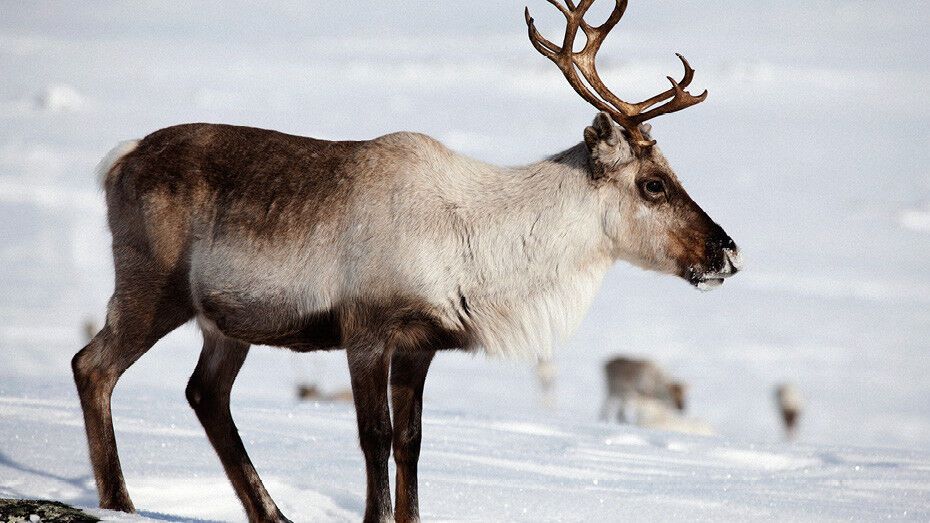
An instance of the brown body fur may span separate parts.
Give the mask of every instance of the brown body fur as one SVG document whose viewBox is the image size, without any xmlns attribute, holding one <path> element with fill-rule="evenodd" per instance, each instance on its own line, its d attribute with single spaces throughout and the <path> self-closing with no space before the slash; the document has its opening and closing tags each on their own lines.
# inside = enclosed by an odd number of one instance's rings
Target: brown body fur
<svg viewBox="0 0 930 523">
<path fill-rule="evenodd" d="M 229 392 L 251 344 L 281 345 L 298 351 L 347 348 L 359 421 L 359 434 L 368 467 L 369 501 L 365 520 L 381 519 L 391 511 L 390 500 L 384 497 L 392 438 L 398 467 L 397 520 L 417 520 L 416 465 L 420 442 L 420 422 L 423 382 L 434 351 L 466 346 L 467 332 L 443 329 L 421 304 L 399 297 L 393 302 L 343 304 L 325 312 L 293 318 L 270 329 L 264 320 L 280 311 L 262 311 L 235 296 L 202 295 L 196 305 L 188 277 L 193 239 L 217 239 L 230 234 L 265 243 L 286 242 L 294 232 L 318 227 L 335 217 L 328 212 L 350 191 L 354 156 L 366 142 L 329 142 L 258 129 L 208 124 L 190 124 L 163 129 L 148 136 L 109 170 L 105 180 L 117 281 L 104 328 L 72 361 L 84 413 L 92 460 L 102 508 L 134 511 L 123 480 L 110 415 L 110 397 L 118 377 L 161 337 L 198 314 L 215 325 L 217 333 L 205 328 L 204 352 L 187 389 L 188 399 L 200 419 L 252 521 L 286 520 L 265 490 L 244 449 L 229 410 Z M 385 394 L 392 361 L 391 385 L 397 428 L 392 431 Z"/>
<path fill-rule="evenodd" d="M 163 129 L 148 136 L 109 173 L 106 182 L 110 222 L 115 238 L 129 235 L 162 271 L 187 272 L 193 237 L 219 240 L 227 235 L 269 245 L 286 243 L 298 232 L 326 226 L 328 220 L 339 219 L 331 211 L 345 201 L 353 184 L 352 178 L 365 172 L 354 159 L 369 142 L 330 142 L 248 127 L 208 124 L 188 124 Z M 225 335 L 254 344 L 280 346 L 302 351 L 339 348 L 355 329 L 377 329 L 395 347 L 424 347 L 444 349 L 466 346 L 465 332 L 449 332 L 422 312 L 428 308 L 414 300 L 399 296 L 387 303 L 348 303 L 335 306 L 332 310 L 302 316 L 283 326 L 254 322 L 281 315 L 279 310 L 255 310 L 262 305 L 243 301 L 241 297 L 218 293 L 198 294 L 198 311 Z M 173 297 L 187 306 L 194 288 Z"/>
</svg>

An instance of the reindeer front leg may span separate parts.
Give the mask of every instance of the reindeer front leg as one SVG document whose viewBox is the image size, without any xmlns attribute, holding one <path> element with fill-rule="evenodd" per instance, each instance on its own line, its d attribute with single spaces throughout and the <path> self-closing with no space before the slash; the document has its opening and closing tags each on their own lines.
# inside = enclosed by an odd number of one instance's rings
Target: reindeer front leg
<svg viewBox="0 0 930 523">
<path fill-rule="evenodd" d="M 389 354 L 383 343 L 351 343 L 346 350 L 348 359 L 353 396 L 357 415 L 360 445 L 366 461 L 367 484 L 366 507 L 364 518 L 365 523 L 387 522 L 392 519 L 391 497 L 388 468 L 391 446 L 392 431 L 387 394 L 388 376 L 390 365 Z"/>
<path fill-rule="evenodd" d="M 421 428 L 422 398 L 426 376 L 435 353 L 431 351 L 406 353 L 398 352 L 393 355 L 391 369 L 390 380 L 394 422 L 393 445 L 396 468 L 396 508 L 395 519 L 398 523 L 415 522 L 419 521 L 417 472 L 417 466 L 421 444 Z"/>
</svg>

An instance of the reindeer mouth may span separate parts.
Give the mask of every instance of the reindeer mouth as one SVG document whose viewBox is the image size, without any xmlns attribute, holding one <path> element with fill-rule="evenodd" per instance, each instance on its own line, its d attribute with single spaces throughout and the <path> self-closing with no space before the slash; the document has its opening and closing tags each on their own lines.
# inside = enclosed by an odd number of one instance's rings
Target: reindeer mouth
<svg viewBox="0 0 930 523">
<path fill-rule="evenodd" d="M 708 291 L 713 290 L 721 286 L 726 278 L 732 274 L 723 274 L 715 272 L 705 273 L 700 273 L 690 268 L 688 277 L 686 278 L 691 285 L 701 291 Z"/>
<path fill-rule="evenodd" d="M 698 267 L 693 266 L 688 269 L 686 278 L 693 286 L 702 291 L 709 291 L 718 288 L 723 284 L 725 279 L 731 277 L 741 270 L 742 266 L 741 256 L 737 250 L 728 248 L 723 250 L 723 264 L 719 269 L 712 271 L 705 271 Z"/>
<path fill-rule="evenodd" d="M 700 291 L 708 291 L 713 290 L 721 286 L 724 282 L 725 277 L 716 277 L 706 278 L 706 277 L 692 284 Z"/>
</svg>

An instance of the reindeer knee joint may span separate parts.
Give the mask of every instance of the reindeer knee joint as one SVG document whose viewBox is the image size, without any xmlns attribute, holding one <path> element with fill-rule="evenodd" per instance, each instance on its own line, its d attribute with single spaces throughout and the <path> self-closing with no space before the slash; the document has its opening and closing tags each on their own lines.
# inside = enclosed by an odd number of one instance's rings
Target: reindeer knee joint
<svg viewBox="0 0 930 523">
<path fill-rule="evenodd" d="M 396 430 L 393 438 L 395 447 L 408 447 L 412 445 L 417 445 L 421 439 L 420 431 L 408 428 Z"/>
<path fill-rule="evenodd" d="M 193 409 L 198 410 L 203 405 L 204 399 L 204 395 L 202 389 L 201 384 L 194 380 L 190 380 L 185 390 L 185 394 L 189 404 Z"/>
<path fill-rule="evenodd" d="M 389 425 L 387 428 L 376 426 L 360 428 L 359 434 L 361 446 L 364 448 L 383 450 L 390 450 L 393 434 Z"/>
<path fill-rule="evenodd" d="M 76 379 L 84 375 L 84 367 L 83 363 L 84 355 L 84 351 L 87 349 L 82 349 L 73 356 L 71 360 L 71 366 L 73 374 Z"/>
<path fill-rule="evenodd" d="M 396 461 L 416 461 L 420 455 L 421 435 L 420 431 L 411 429 L 402 429 L 395 432 L 393 439 L 393 447 Z"/>
<path fill-rule="evenodd" d="M 92 341 L 89 345 L 75 354 L 71 361 L 72 370 L 75 381 L 80 389 L 88 386 L 97 387 L 102 386 L 106 387 L 114 385 L 118 376 L 106 363 L 100 360 L 100 356 L 90 351 L 95 342 Z"/>
</svg>

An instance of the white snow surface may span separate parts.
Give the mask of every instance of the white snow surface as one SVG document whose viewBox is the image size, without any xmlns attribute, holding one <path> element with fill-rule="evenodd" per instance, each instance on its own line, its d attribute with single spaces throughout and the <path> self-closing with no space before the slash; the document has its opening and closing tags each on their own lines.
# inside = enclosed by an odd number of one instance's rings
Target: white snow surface
<svg viewBox="0 0 930 523">
<path fill-rule="evenodd" d="M 831 0 L 662 2 L 634 2 L 599 54 L 601 75 L 622 96 L 640 100 L 665 87 L 664 75 L 680 75 L 673 51 L 682 52 L 698 70 L 692 88 L 711 91 L 705 104 L 653 121 L 654 134 L 694 199 L 735 238 L 746 260 L 744 271 L 711 293 L 699 293 L 677 279 L 617 265 L 574 337 L 555 351 L 555 410 L 543 406 L 530 363 L 487 360 L 457 353 L 439 355 L 427 383 L 420 485 L 424 520 L 507 521 L 930 519 L 930 227 L 930 106 L 918 102 L 930 96 L 930 4 L 917 0 L 886 3 Z M 573 93 L 556 69 L 528 45 L 522 17 L 528 3 L 541 31 L 558 40 L 562 19 L 547 2 L 363 2 L 322 3 L 8 2 L 0 4 L 0 331 L 0 496 L 55 498 L 89 508 L 97 504 L 68 360 L 83 345 L 82 322 L 102 319 L 113 280 L 103 202 L 92 171 L 112 146 L 175 123 L 205 121 L 250 125 L 321 138 L 363 139 L 402 129 L 428 133 L 467 155 L 502 164 L 528 163 L 577 143 L 595 112 Z M 364 508 L 364 473 L 350 406 L 294 402 L 294 383 L 305 378 L 331 390 L 348 384 L 343 354 L 295 355 L 268 348 L 255 348 L 234 390 L 233 411 L 255 463 L 284 512 L 297 521 L 358 521 Z M 199 351 L 198 333 L 190 325 L 167 337 L 129 371 L 115 392 L 114 413 L 124 471 L 140 516 L 104 515 L 120 520 L 241 520 L 244 515 L 182 393 Z M 707 422 L 718 436 L 700 437 L 595 423 L 603 393 L 602 362 L 616 353 L 652 358 L 690 385 L 689 415 Z M 772 395 L 776 383 L 795 384 L 805 404 L 796 442 L 784 443 Z M 591 15 L 605 16 L 611 2 L 600 1 Z"/>
<path fill-rule="evenodd" d="M 424 521 L 623 521 L 803 519 L 928 519 L 930 510 L 926 503 L 930 453 L 817 445 L 751 444 L 601 424 L 570 422 L 524 416 L 515 421 L 500 414 L 490 416 L 426 408 L 420 472 L 421 508 Z M 240 431 L 270 492 L 284 512 L 295 521 L 358 521 L 364 509 L 364 465 L 356 444 L 354 414 L 348 405 L 258 401 L 236 401 Z M 95 512 L 108 520 L 242 520 L 242 510 L 197 422 L 178 394 L 146 396 L 146 388 L 122 389 L 115 415 L 125 474 L 140 515 L 132 517 L 109 512 Z M 52 498 L 92 507 L 97 497 L 84 455 L 83 432 L 77 402 L 62 390 L 39 398 L 0 395 L 0 436 L 5 445 L 0 456 L 0 495 Z"/>
</svg>

